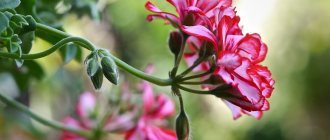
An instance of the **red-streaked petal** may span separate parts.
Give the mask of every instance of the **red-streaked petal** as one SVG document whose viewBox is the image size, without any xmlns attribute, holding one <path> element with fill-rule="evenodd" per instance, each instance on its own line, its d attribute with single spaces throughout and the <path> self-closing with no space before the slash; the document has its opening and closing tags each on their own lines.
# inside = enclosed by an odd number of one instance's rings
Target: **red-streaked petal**
<svg viewBox="0 0 330 140">
<path fill-rule="evenodd" d="M 158 97 L 157 95 L 156 101 L 158 106 L 155 109 L 155 113 L 154 111 L 153 116 L 160 119 L 173 115 L 175 112 L 175 106 L 172 100 L 168 97 L 164 95 L 159 95 Z"/>
<path fill-rule="evenodd" d="M 152 12 L 158 13 L 163 12 L 161 10 L 149 1 L 145 4 L 146 9 L 147 9 Z"/>
<path fill-rule="evenodd" d="M 147 136 L 149 136 L 145 139 L 148 140 L 176 140 L 176 136 L 174 131 L 172 130 L 167 129 L 163 128 L 161 128 L 153 126 L 149 126 L 146 128 L 147 132 Z"/>
<path fill-rule="evenodd" d="M 200 25 L 195 25 L 197 26 L 182 26 L 181 28 L 186 34 L 197 37 L 197 38 L 202 40 L 206 40 L 212 43 L 215 48 L 217 49 L 217 41 L 215 36 L 210 30 L 205 27 Z"/>
</svg>

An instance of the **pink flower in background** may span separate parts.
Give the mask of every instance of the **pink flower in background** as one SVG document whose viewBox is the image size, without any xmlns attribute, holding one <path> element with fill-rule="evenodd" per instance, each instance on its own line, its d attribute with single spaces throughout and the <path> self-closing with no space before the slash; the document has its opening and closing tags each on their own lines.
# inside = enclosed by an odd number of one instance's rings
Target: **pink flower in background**
<svg viewBox="0 0 330 140">
<path fill-rule="evenodd" d="M 80 95 L 78 102 L 76 106 L 76 111 L 78 116 L 78 120 L 71 117 L 67 117 L 62 121 L 65 125 L 79 129 L 86 130 L 92 130 L 97 127 L 97 124 L 100 118 L 99 118 L 97 102 L 96 97 L 95 95 L 89 92 L 85 92 Z M 130 129 L 134 126 L 134 122 L 133 121 L 135 114 L 134 112 L 126 112 L 123 114 L 119 114 L 116 112 L 111 112 L 111 114 L 109 115 L 107 120 L 103 127 L 103 131 L 106 132 L 122 132 L 126 131 Z M 61 140 L 84 140 L 86 139 L 78 135 L 68 131 L 63 131 L 61 138 Z"/>
<path fill-rule="evenodd" d="M 128 140 L 176 140 L 176 136 L 174 131 L 169 129 L 164 128 L 164 127 L 167 123 L 165 119 L 168 117 L 172 116 L 175 112 L 175 106 L 171 99 L 168 97 L 162 94 L 158 95 L 154 95 L 151 85 L 147 82 L 145 80 L 142 84 L 141 88 L 143 89 L 143 110 L 142 114 L 137 123 L 135 127 L 126 133 L 125 139 Z"/>
</svg>

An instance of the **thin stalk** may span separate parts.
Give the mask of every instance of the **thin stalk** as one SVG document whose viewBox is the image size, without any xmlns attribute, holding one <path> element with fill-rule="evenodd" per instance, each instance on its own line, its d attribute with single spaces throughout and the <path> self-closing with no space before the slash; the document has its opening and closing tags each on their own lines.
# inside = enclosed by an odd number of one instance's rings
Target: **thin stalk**
<svg viewBox="0 0 330 140">
<path fill-rule="evenodd" d="M 69 38 L 65 38 L 58 42 L 50 48 L 49 49 L 42 52 L 37 53 L 33 54 L 22 54 L 21 57 L 17 54 L 9 53 L 0 52 L 0 57 L 4 57 L 16 59 L 20 59 L 29 60 L 41 58 L 47 56 L 51 54 L 62 47 L 66 44 L 72 42 L 78 43 L 82 45 L 81 46 L 87 49 L 92 51 L 95 50 L 95 47 L 88 41 L 79 37 L 67 37 Z"/>
<path fill-rule="evenodd" d="M 182 90 L 192 93 L 199 94 L 211 94 L 210 91 L 206 91 L 196 90 L 185 87 L 178 84 L 175 85 L 175 86 Z"/>
<path fill-rule="evenodd" d="M 49 126 L 53 128 L 58 129 L 69 131 L 75 133 L 84 137 L 89 137 L 91 136 L 90 132 L 83 130 L 71 127 L 66 126 L 60 123 L 48 120 L 39 116 L 31 111 L 25 106 L 14 100 L 7 97 L 1 93 L 0 94 L 0 100 L 6 104 L 14 107 L 19 110 L 28 115 L 35 120 L 47 126 Z"/>
<path fill-rule="evenodd" d="M 188 80 L 202 77 L 212 73 L 212 71 L 210 70 L 208 71 L 207 71 L 203 73 L 198 74 L 186 77 L 183 78 L 179 80 L 179 83 L 182 83 L 180 82 Z"/>
<path fill-rule="evenodd" d="M 193 70 L 195 68 L 204 61 L 202 60 L 204 59 L 197 59 L 192 66 L 191 66 L 183 72 L 182 73 L 177 76 L 179 77 L 183 77 Z"/>
<path fill-rule="evenodd" d="M 172 84 L 173 83 L 171 79 L 161 79 L 145 73 L 144 72 L 137 69 L 131 66 L 114 56 L 110 54 L 110 56 L 120 68 L 133 75 L 142 79 L 150 82 L 157 85 L 162 86 L 168 86 Z"/>
</svg>

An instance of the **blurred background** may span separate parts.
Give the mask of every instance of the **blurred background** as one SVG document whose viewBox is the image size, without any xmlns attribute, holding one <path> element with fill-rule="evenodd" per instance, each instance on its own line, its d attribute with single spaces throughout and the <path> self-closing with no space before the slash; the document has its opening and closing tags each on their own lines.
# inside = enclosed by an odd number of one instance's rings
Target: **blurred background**
<svg viewBox="0 0 330 140">
<path fill-rule="evenodd" d="M 274 91 L 270 99 L 271 109 L 264 113 L 262 120 L 257 120 L 251 117 L 244 116 L 237 120 L 233 120 L 230 110 L 218 99 L 212 96 L 201 96 L 183 93 L 187 112 L 190 116 L 192 132 L 192 139 L 199 140 L 330 140 L 330 134 L 330 42 L 330 0 L 324 0 L 312 1 L 308 0 L 235 0 L 234 4 L 238 14 L 241 18 L 240 24 L 243 28 L 243 33 L 259 33 L 269 48 L 266 60 L 263 64 L 268 66 L 271 71 L 276 82 Z M 88 0 L 81 1 L 77 0 L 56 0 L 50 2 L 55 8 L 53 12 L 61 16 L 56 18 L 60 19 L 57 24 L 61 24 L 65 30 L 71 34 L 84 37 L 101 47 L 108 49 L 126 62 L 139 69 L 144 69 L 150 62 L 156 65 L 155 75 L 162 78 L 166 78 L 173 64 L 173 57 L 167 47 L 168 34 L 174 28 L 159 20 L 149 23 L 144 19 L 148 13 L 144 8 L 145 0 L 102 0 L 98 1 Z M 85 68 L 80 62 L 72 61 L 66 63 L 62 59 L 60 53 L 56 53 L 44 58 L 40 59 L 35 62 L 27 62 L 25 69 L 9 71 L 4 65 L 0 65 L 0 91 L 9 95 L 30 106 L 31 110 L 44 117 L 59 121 L 68 115 L 74 115 L 74 105 L 78 95 L 84 91 L 93 91 L 93 87 L 85 72 Z M 8 107 L 1 105 L 0 118 L 0 139 L 11 140 L 58 139 L 59 133 L 34 121 L 30 122 L 27 117 Z M 37 38 L 32 52 L 38 52 L 49 47 L 51 45 Z M 171 11 L 175 11 L 165 0 L 152 0 L 159 8 Z M 129 79 L 132 86 L 141 81 L 140 80 L 122 72 L 120 80 Z M 116 89 L 108 81 L 98 93 L 111 94 L 111 89 Z M 42 12 L 40 7 L 40 15 L 43 20 L 49 23 L 55 23 L 51 19 L 47 19 L 51 14 Z M 156 91 L 166 93 L 171 97 L 170 88 L 154 86 Z M 26 73 L 35 73 L 33 77 L 25 78 Z M 41 0 L 38 4 L 47 3 L 47 0 Z M 98 14 L 95 8 L 102 12 Z M 83 56 L 88 55 L 83 50 Z"/>
</svg>

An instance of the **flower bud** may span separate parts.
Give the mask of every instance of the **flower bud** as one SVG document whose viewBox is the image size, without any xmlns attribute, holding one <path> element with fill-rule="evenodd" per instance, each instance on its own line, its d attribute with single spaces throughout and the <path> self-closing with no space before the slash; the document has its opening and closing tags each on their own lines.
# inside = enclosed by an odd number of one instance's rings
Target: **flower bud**
<svg viewBox="0 0 330 140">
<path fill-rule="evenodd" d="M 92 82 L 95 88 L 96 89 L 100 89 L 102 85 L 103 81 L 103 73 L 101 69 L 99 68 L 93 76 L 90 76 Z"/>
<path fill-rule="evenodd" d="M 87 64 L 87 74 L 90 76 L 94 76 L 98 70 L 99 68 L 100 70 L 99 62 L 98 64 L 97 58 L 94 57 L 92 58 L 88 60 L 87 60 L 86 64 L 87 62 L 86 66 Z"/>
<path fill-rule="evenodd" d="M 171 51 L 174 55 L 178 55 L 178 53 L 179 53 L 182 46 L 182 40 L 183 40 L 182 36 L 179 32 L 175 31 L 174 31 L 170 33 L 170 37 L 168 43 L 169 43 L 169 47 Z"/>
<path fill-rule="evenodd" d="M 221 84 L 223 85 L 220 85 L 211 91 L 211 93 L 217 97 L 222 98 L 234 98 L 236 97 L 232 94 L 230 94 L 230 91 L 233 87 L 231 85 L 225 84 Z"/>
<path fill-rule="evenodd" d="M 181 110 L 180 113 L 176 119 L 176 133 L 178 140 L 188 140 L 189 138 L 189 131 L 190 133 L 189 128 L 190 130 L 189 125 L 189 121 L 187 116 L 184 110 Z"/>
<path fill-rule="evenodd" d="M 208 42 L 204 45 L 203 45 L 199 52 L 199 57 L 206 58 L 214 54 L 214 52 L 215 52 L 213 47 L 211 43 Z"/>
<path fill-rule="evenodd" d="M 104 76 L 112 83 L 116 85 L 117 85 L 119 78 L 119 74 L 117 66 L 114 61 L 110 57 L 106 56 L 101 59 L 101 63 Z"/>
</svg>

